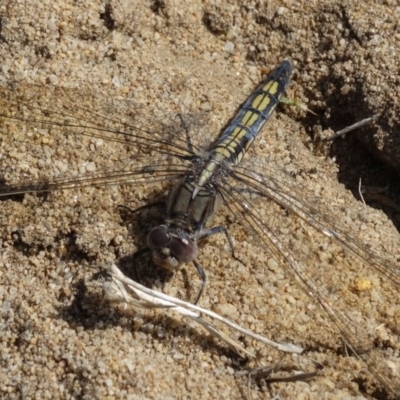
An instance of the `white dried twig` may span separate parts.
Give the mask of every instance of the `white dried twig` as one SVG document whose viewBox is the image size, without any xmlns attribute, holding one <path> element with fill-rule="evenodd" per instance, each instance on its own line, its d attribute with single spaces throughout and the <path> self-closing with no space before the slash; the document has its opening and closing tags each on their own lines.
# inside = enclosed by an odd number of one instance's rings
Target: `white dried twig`
<svg viewBox="0 0 400 400">
<path fill-rule="evenodd" d="M 113 280 L 104 285 L 104 292 L 107 300 L 115 302 L 124 302 L 138 307 L 147 308 L 163 308 L 170 309 L 193 320 L 201 325 L 212 335 L 225 342 L 238 352 L 253 357 L 255 356 L 243 347 L 243 346 L 226 335 L 212 324 L 204 319 L 202 315 L 206 315 L 220 322 L 241 333 L 251 337 L 276 349 L 285 352 L 301 354 L 303 350 L 301 347 L 288 343 L 277 343 L 263 336 L 257 334 L 211 311 L 190 303 L 148 288 L 126 277 L 118 268 L 115 264 L 110 263 L 106 265 L 101 265 L 111 276 Z"/>
</svg>

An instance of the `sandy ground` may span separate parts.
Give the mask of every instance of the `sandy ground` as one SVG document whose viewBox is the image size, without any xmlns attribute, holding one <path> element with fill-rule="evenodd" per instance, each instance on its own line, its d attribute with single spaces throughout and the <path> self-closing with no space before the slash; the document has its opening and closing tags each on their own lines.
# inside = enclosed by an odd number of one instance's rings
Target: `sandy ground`
<svg viewBox="0 0 400 400">
<path fill-rule="evenodd" d="M 389 1 L 380 6 L 371 2 L 273 2 L 127 1 L 113 2 L 27 2 L 5 1 L 1 3 L 0 82 L 11 82 L 34 99 L 51 93 L 51 85 L 69 88 L 64 97 L 49 97 L 49 108 L 64 100 L 114 119 L 122 118 L 121 108 L 108 106 L 107 99 L 127 98 L 161 120 L 183 112 L 206 116 L 209 126 L 202 137 L 212 140 L 259 81 L 285 57 L 294 60 L 295 71 L 288 95 L 306 104 L 316 115 L 286 105 L 271 119 L 254 152 L 268 160 L 277 177 L 281 168 L 290 173 L 294 196 L 326 210 L 329 219 L 398 266 L 399 248 L 397 207 L 386 191 L 373 195 L 374 205 L 385 203 L 387 215 L 361 203 L 354 197 L 359 179 L 371 186 L 393 188 L 397 175 L 371 156 L 352 138 L 338 141 L 330 150 L 318 144 L 317 137 L 328 128 L 339 129 L 377 113 L 377 121 L 358 135 L 371 151 L 397 171 L 398 163 L 399 68 L 399 6 Z M 307 349 L 300 359 L 282 355 L 254 341 L 231 334 L 258 355 L 256 360 L 244 360 L 194 325 L 169 312 L 140 310 L 106 303 L 102 298 L 103 278 L 94 267 L 108 260 L 130 260 L 130 255 L 141 246 L 149 226 L 143 221 L 130 222 L 116 207 L 123 203 L 135 209 L 165 195 L 167 187 L 146 183 L 137 187 L 127 185 L 103 189 L 89 188 L 8 198 L 0 202 L 1 245 L 0 274 L 1 330 L 0 393 L 3 399 L 83 398 L 172 399 L 271 399 L 387 399 L 388 391 L 379 386 L 362 361 L 348 354 L 330 318 L 311 301 L 272 259 L 269 251 L 222 211 L 214 221 L 228 227 L 243 265 L 232 259 L 225 237 L 213 237 L 201 244 L 200 260 L 210 281 L 200 305 L 224 313 L 242 325 L 275 340 L 295 343 Z M 388 367 L 382 374 L 395 385 L 400 369 L 400 288 L 306 224 L 265 199 L 255 204 L 286 247 L 331 296 L 332 301 L 374 339 L 372 352 Z M 64 136 L 55 128 L 2 124 L 1 129 L 0 172 L 7 183 L 63 173 L 80 174 L 117 165 L 131 155 L 127 146 L 82 138 L 77 131 Z M 267 384 L 259 379 L 248 380 L 234 374 L 249 367 L 277 365 L 275 377 L 312 369 L 311 359 L 324 365 L 318 376 L 306 381 Z M 182 272 L 169 279 L 152 281 L 168 293 L 186 298 L 191 291 L 184 286 Z M 106 121 L 100 115 L 90 114 L 94 121 Z M 187 267 L 187 275 L 196 282 L 196 275 Z"/>
</svg>

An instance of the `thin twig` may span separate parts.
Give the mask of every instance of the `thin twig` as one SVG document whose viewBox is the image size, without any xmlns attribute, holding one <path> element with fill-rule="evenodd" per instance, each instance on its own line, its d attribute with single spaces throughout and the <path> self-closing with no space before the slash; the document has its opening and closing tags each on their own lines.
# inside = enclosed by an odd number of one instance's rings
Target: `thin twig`
<svg viewBox="0 0 400 400">
<path fill-rule="evenodd" d="M 338 131 L 331 136 L 322 140 L 326 141 L 330 141 L 335 139 L 338 137 L 343 136 L 347 133 L 353 130 L 357 129 L 370 123 L 378 118 L 378 115 L 374 115 L 374 116 L 367 118 L 364 119 L 339 131 Z"/>
<path fill-rule="evenodd" d="M 361 178 L 359 180 L 359 184 L 358 188 L 359 194 L 364 205 L 365 206 L 366 206 L 366 202 L 365 201 L 362 193 L 362 189 Z"/>
</svg>

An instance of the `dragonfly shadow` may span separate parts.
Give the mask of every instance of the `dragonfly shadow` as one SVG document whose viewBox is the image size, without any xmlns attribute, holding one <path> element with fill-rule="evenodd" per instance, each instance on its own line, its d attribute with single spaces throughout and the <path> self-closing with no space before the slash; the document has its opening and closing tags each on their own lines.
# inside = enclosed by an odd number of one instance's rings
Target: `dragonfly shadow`
<svg viewBox="0 0 400 400">
<path fill-rule="evenodd" d="M 145 310 L 141 313 L 139 308 L 129 306 L 125 308 L 124 304 L 114 304 L 105 300 L 99 288 L 99 283 L 104 282 L 109 278 L 105 272 L 97 272 L 89 279 L 78 278 L 71 286 L 71 299 L 58 299 L 67 304 L 56 307 L 58 314 L 53 317 L 65 320 L 71 329 L 76 330 L 83 328 L 87 331 L 106 330 L 116 327 L 120 328 L 127 333 L 133 334 L 137 332 L 150 336 L 153 340 L 170 346 L 171 340 L 176 340 L 179 336 L 183 342 L 187 344 L 187 338 L 194 342 L 196 346 L 200 346 L 205 352 L 214 352 L 229 359 L 237 368 L 243 368 L 248 360 L 234 352 L 228 347 L 215 340 L 201 328 L 196 329 L 196 325 L 190 326 L 180 319 L 176 320 L 172 314 L 168 315 L 162 312 L 148 314 Z M 93 282 L 97 289 L 93 290 Z"/>
<path fill-rule="evenodd" d="M 17 202 L 21 203 L 23 201 L 25 194 L 26 193 L 22 193 L 20 194 L 13 194 L 2 196 L 0 196 L 0 202 L 11 200 Z M 6 182 L 6 181 L 3 176 L 0 176 L 0 191 L 6 190 L 8 186 Z"/>
</svg>

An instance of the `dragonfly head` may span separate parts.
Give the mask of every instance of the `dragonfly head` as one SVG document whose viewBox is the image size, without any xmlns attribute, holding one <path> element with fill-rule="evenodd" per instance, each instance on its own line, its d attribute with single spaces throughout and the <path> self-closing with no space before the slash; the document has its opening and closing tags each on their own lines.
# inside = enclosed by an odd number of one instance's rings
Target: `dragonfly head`
<svg viewBox="0 0 400 400">
<path fill-rule="evenodd" d="M 198 252 L 198 248 L 196 242 L 187 235 L 180 232 L 180 234 L 175 233 L 171 233 L 166 225 L 160 225 L 150 230 L 147 237 L 147 247 L 151 250 L 153 262 L 158 266 L 172 271 L 177 270 L 181 266 L 196 259 Z"/>
</svg>

